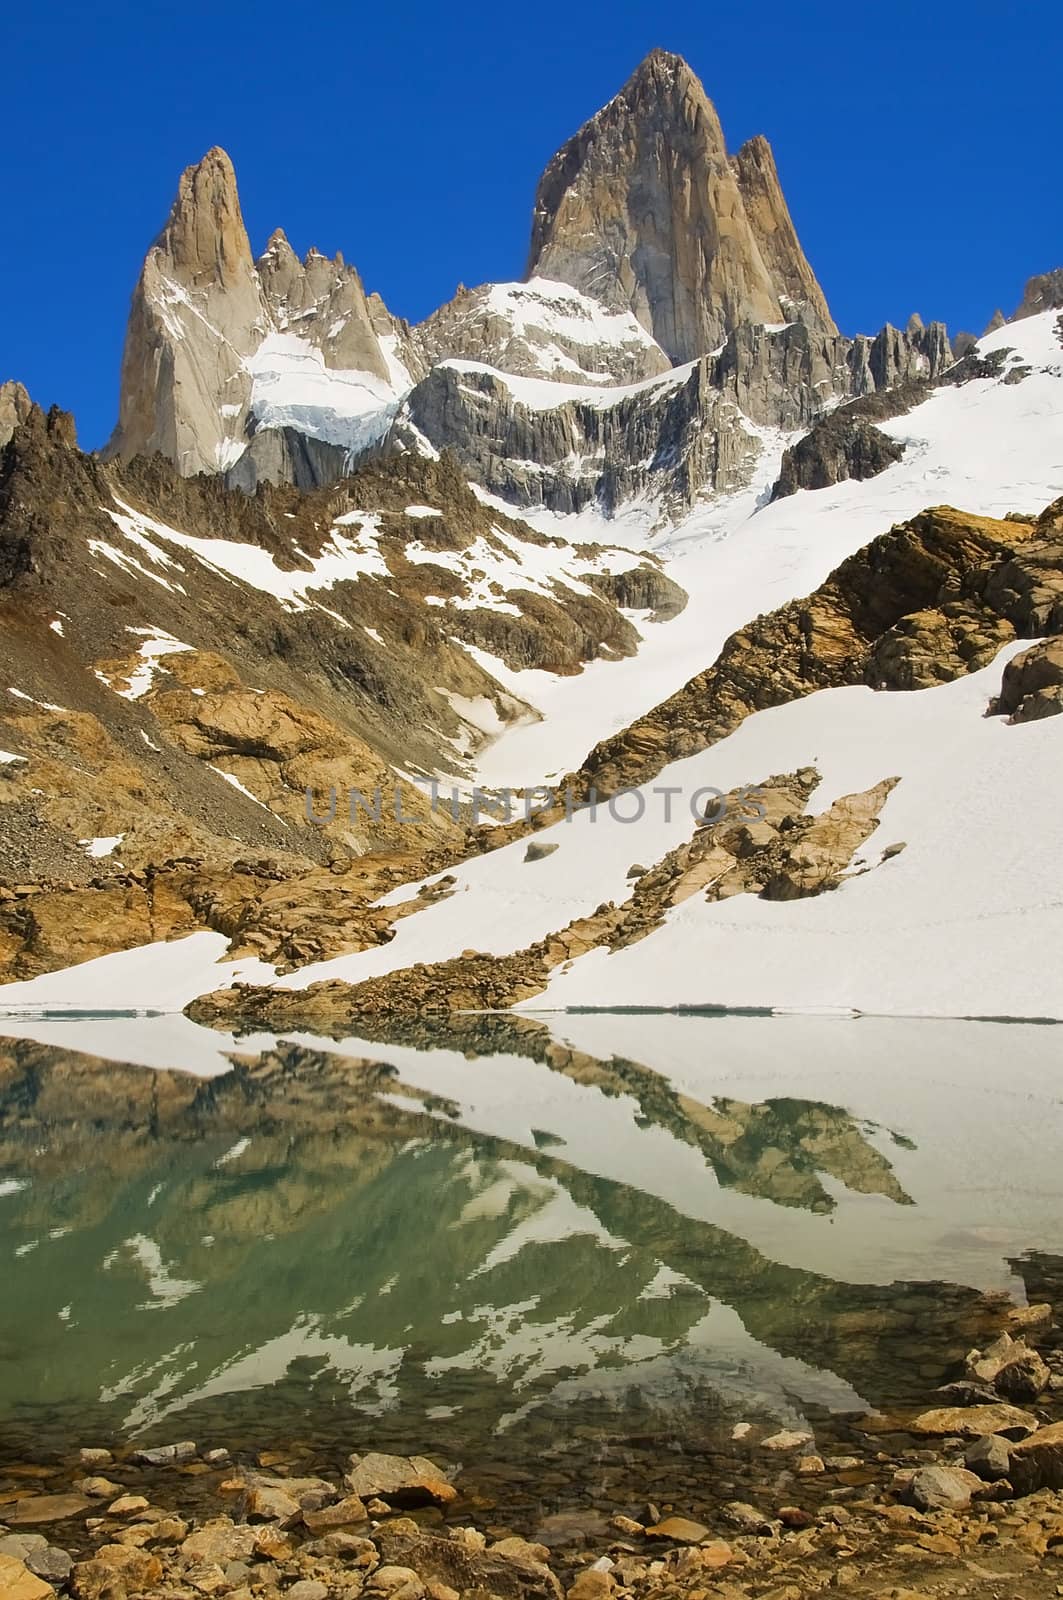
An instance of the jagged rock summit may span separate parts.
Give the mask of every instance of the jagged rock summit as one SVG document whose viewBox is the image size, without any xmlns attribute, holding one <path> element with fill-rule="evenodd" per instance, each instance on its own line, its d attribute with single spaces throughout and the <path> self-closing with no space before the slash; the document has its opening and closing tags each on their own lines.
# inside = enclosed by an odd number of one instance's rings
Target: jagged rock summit
<svg viewBox="0 0 1063 1600">
<path fill-rule="evenodd" d="M 660 49 L 650 52 L 617 95 L 561 148 L 545 170 L 536 195 L 528 273 L 568 283 L 616 310 L 629 309 L 676 364 L 686 362 L 714 349 L 739 324 L 788 322 L 799 315 L 823 332 L 836 333 L 824 296 L 802 252 L 781 191 L 770 147 L 760 136 L 730 159 L 719 119 L 699 80 L 683 59 Z"/>
<path fill-rule="evenodd" d="M 347 450 L 373 439 L 387 426 L 396 391 L 413 381 L 396 354 L 406 331 L 376 296 L 367 297 L 357 272 L 338 255 L 331 260 L 312 249 L 301 263 L 281 230 L 275 230 L 262 257 L 255 262 L 243 221 L 233 165 L 225 151 L 215 147 L 182 174 L 169 219 L 146 258 L 134 293 L 123 358 L 119 422 L 106 453 L 125 459 L 158 451 L 173 461 L 184 475 L 225 471 L 242 455 L 256 430 L 314 422 L 308 433 Z M 315 404 L 320 389 L 327 388 L 327 404 Z M 325 383 L 329 372 L 340 373 L 342 382 Z"/>
<path fill-rule="evenodd" d="M 0 384 L 0 447 L 7 443 L 16 429 L 29 415 L 32 403 L 28 393 L 22 384 L 14 380 L 8 380 Z"/>
<path fill-rule="evenodd" d="M 887 325 L 876 337 L 839 335 L 789 216 L 769 144 L 758 135 L 730 157 L 716 111 L 690 67 L 680 57 L 655 49 L 616 95 L 552 158 L 539 184 L 527 279 L 464 290 L 413 329 L 395 317 L 343 258 L 311 249 L 301 261 L 279 228 L 256 261 L 242 220 L 233 163 L 216 147 L 183 174 L 169 219 L 145 261 L 133 300 L 124 357 L 119 424 L 106 453 L 124 460 L 159 451 L 186 477 L 206 472 L 250 493 L 265 481 L 312 489 L 340 480 L 377 454 L 451 452 L 468 478 L 513 505 L 572 512 L 595 504 L 605 516 L 639 498 L 667 521 L 707 497 L 747 485 L 764 447 L 764 428 L 790 432 L 814 424 L 833 403 L 913 385 L 900 410 L 941 380 L 974 341 L 950 342 L 944 324 L 913 317 L 903 331 Z M 862 429 L 814 470 L 835 472 L 854 454 L 881 467 L 887 459 Z M 1032 311 L 1059 298 L 1058 274 L 1031 281 L 1024 304 Z"/>
</svg>

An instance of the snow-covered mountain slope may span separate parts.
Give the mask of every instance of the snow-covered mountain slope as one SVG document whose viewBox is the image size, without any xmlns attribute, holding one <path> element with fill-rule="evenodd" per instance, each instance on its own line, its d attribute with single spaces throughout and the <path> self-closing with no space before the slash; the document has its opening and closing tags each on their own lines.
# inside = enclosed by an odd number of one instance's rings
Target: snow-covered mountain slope
<svg viewBox="0 0 1063 1600">
<path fill-rule="evenodd" d="M 465 290 L 417 327 L 418 340 L 429 361 L 463 359 L 478 361 L 510 374 L 587 385 L 628 384 L 670 370 L 671 362 L 630 311 L 611 310 L 578 289 L 537 276 L 523 283 L 488 284 L 474 290 Z"/>
<path fill-rule="evenodd" d="M 8 696 L 0 772 L 17 842 L 0 866 L 19 891 L 0 915 L 1 970 L 28 980 L 12 999 L 62 1001 L 64 931 L 82 927 L 70 959 L 199 929 L 175 976 L 168 952 L 104 957 L 113 965 L 75 978 L 179 1002 L 247 971 L 293 1002 L 319 980 L 368 985 L 367 1004 L 417 1003 L 416 964 L 453 963 L 427 980 L 447 1004 L 742 1003 L 936 1009 L 1060 1012 L 1054 969 L 1031 959 L 1058 934 L 1058 909 L 1029 863 L 1056 863 L 1049 808 L 1032 791 L 1059 759 L 1058 718 L 1020 725 L 982 717 L 1009 651 L 1061 625 L 1038 587 L 1056 589 L 1055 521 L 1034 520 L 1063 488 L 1063 349 L 1051 281 L 1025 313 L 956 360 L 942 323 L 848 340 L 773 288 L 767 300 L 793 321 L 752 321 L 698 300 L 714 276 L 684 286 L 688 331 L 712 325 L 721 342 L 672 367 L 646 328 L 646 309 L 541 278 L 465 291 L 418 330 L 397 322 L 340 257 L 296 256 L 280 234 L 253 260 L 227 156 L 216 150 L 184 176 L 168 225 L 146 260 L 129 329 L 116 465 L 78 456 L 63 417 L 17 416 L 0 462 Z M 432 780 L 528 787 L 569 773 L 579 791 L 636 783 L 637 828 L 600 811 L 536 830 L 536 843 L 428 808 Z M 776 775 L 774 820 L 674 902 L 667 892 L 680 852 L 696 848 L 689 806 L 666 813 L 656 787 L 757 785 Z M 415 788 L 415 839 L 401 819 L 352 817 L 331 836 L 303 807 L 306 790 L 371 789 L 396 777 Z M 1028 818 L 1033 838 L 1011 855 L 998 826 L 961 798 L 947 823 L 945 748 L 970 789 L 982 764 Z M 787 855 L 792 902 L 738 866 L 813 828 L 836 848 L 813 899 Z M 977 930 L 997 916 L 1016 961 L 983 959 Z M 477 951 L 500 959 L 498 985 L 460 985 Z M 809 431 L 802 466 L 773 494 L 784 452 Z M 713 952 L 712 991 L 680 944 Z M 964 955 L 948 984 L 926 976 L 956 948 Z M 1039 658 L 1049 692 L 1037 714 L 1053 709 L 1055 656 Z M 62 898 L 85 891 L 75 917 Z"/>
<path fill-rule="evenodd" d="M 723 1004 L 847 1007 L 866 1010 L 1063 1016 L 1058 962 L 1043 960 L 1043 951 L 1063 947 L 1063 904 L 1056 889 L 1061 863 L 1051 774 L 1063 770 L 1063 724 L 1054 718 L 1018 726 L 986 714 L 1016 643 L 997 653 L 981 671 L 921 692 L 879 692 L 867 686 L 831 690 L 748 716 L 733 734 L 688 760 L 671 763 L 623 806 L 624 822 L 599 807 L 535 833 L 537 847 L 557 848 L 529 862 L 522 839 L 455 869 L 448 895 L 398 922 L 389 945 L 301 969 L 278 980 L 282 991 L 303 991 L 322 979 L 357 984 L 476 951 L 509 958 L 631 894 L 632 862 L 644 873 L 692 835 L 688 797 L 707 785 L 723 791 L 809 768 L 817 773 L 805 814 L 818 815 L 842 796 L 893 783 L 871 832 L 830 894 L 787 902 L 742 893 L 718 904 L 693 895 L 668 912 L 660 928 L 610 953 L 599 947 L 557 966 L 526 1006 Z M 481 775 L 527 783 L 568 770 L 590 728 L 630 723 L 639 700 L 688 675 L 689 663 L 713 660 L 726 636 L 760 611 L 811 590 L 841 558 L 931 501 L 955 500 L 981 514 L 1029 513 L 1063 486 L 1063 361 L 1053 312 L 992 335 L 981 350 L 1011 349 L 1001 374 L 942 389 L 914 411 L 885 425 L 906 444 L 904 459 L 869 482 L 801 493 L 759 508 L 738 504 L 734 524 L 695 521 L 654 543 L 673 573 L 684 573 L 693 598 L 680 619 L 645 629 L 650 640 L 630 666 L 596 666 L 580 684 L 510 675 L 506 685 L 545 710 L 544 721 L 503 734 L 481 759 Z M 962 567 L 942 590 L 943 617 L 965 588 Z M 411 902 L 413 886 L 388 896 L 389 904 Z M 666 790 L 679 792 L 669 818 Z"/>
<path fill-rule="evenodd" d="M 476 659 L 576 676 L 586 656 L 634 654 L 640 635 L 625 603 L 632 595 L 653 614 L 675 614 L 686 600 L 652 555 L 549 537 L 479 501 L 452 465 L 411 457 L 359 472 L 334 488 L 300 493 L 287 485 L 245 497 L 210 478 L 183 479 L 165 460 L 105 465 L 77 450 L 68 418 L 33 408 L 0 457 L 0 748 L 0 977 L 19 978 L 192 929 L 221 926 L 300 957 L 385 935 L 389 919 L 362 913 L 381 887 L 424 870 L 422 847 L 465 854 L 466 819 L 430 809 L 415 780 L 461 779 L 471 753 L 511 717 L 534 714 Z M 389 867 L 377 859 L 366 880 L 360 859 L 379 846 L 397 852 Z M 334 827 L 322 828 L 308 814 L 307 790 L 316 816 L 333 806 Z M 348 806 L 348 790 L 368 797 L 364 808 Z M 280 917 L 267 937 L 260 919 Z"/>
<path fill-rule="evenodd" d="M 982 355 L 1012 350 L 1002 375 L 936 389 L 922 405 L 879 426 L 904 446 L 903 459 L 878 476 L 766 502 L 787 436 L 766 434 L 751 486 L 700 508 L 674 527 L 654 528 L 652 509 L 635 505 L 607 524 L 592 509 L 575 519 L 532 512 L 531 521 L 540 528 L 562 530 L 572 539 L 608 535 L 651 550 L 691 598 L 684 614 L 665 625 L 647 624 L 638 656 L 624 662 L 591 664 L 577 680 L 528 673 L 506 674 L 506 687 L 540 712 L 540 720 L 514 723 L 477 757 L 477 776 L 487 785 L 530 784 L 557 777 L 578 765 L 588 746 L 625 726 L 675 691 L 716 655 L 729 634 L 753 617 L 814 589 L 837 563 L 887 528 L 934 504 L 950 504 L 984 516 L 1036 511 L 1063 490 L 1063 351 L 1054 310 L 1007 326 L 979 342 Z M 1028 373 L 1019 383 L 1006 380 L 1021 368 Z"/>
<path fill-rule="evenodd" d="M 1063 1017 L 1063 892 L 1063 847 L 1055 788 L 1044 775 L 1063 771 L 1063 721 L 1057 718 L 1019 726 L 985 716 L 1012 646 L 990 668 L 935 689 L 890 695 L 860 688 L 830 691 L 750 717 L 732 737 L 696 757 L 670 765 L 646 789 L 629 793 L 613 812 L 601 805 L 535 834 L 536 845 L 558 848 L 529 862 L 524 839 L 452 870 L 452 893 L 399 922 L 389 945 L 307 967 L 275 981 L 281 990 L 300 990 L 330 978 L 353 984 L 425 963 L 445 961 L 469 949 L 508 957 L 631 892 L 631 862 L 655 863 L 691 836 L 694 796 L 760 783 L 772 774 L 814 766 L 820 777 L 807 809 L 818 814 L 841 796 L 899 778 L 848 881 L 831 893 L 784 903 L 742 894 L 715 904 L 693 896 L 667 913 L 663 926 L 622 950 L 595 949 L 557 969 L 545 991 L 524 1002 L 529 1012 L 592 1006 L 740 1006 L 849 1009 L 894 1014 Z M 393 890 L 389 903 L 409 901 L 415 889 Z"/>
<path fill-rule="evenodd" d="M 865 688 L 828 691 L 751 718 L 728 740 L 690 762 L 666 768 L 659 781 L 691 791 L 704 782 L 723 789 L 812 763 L 823 776 L 808 805 L 812 813 L 892 776 L 900 779 L 881 812 L 877 831 L 854 863 L 852 879 L 832 893 L 780 904 L 744 894 L 712 905 L 694 896 L 669 912 L 663 927 L 627 950 L 591 952 L 554 977 L 537 1006 L 712 1005 L 852 1009 L 891 1014 L 1063 1017 L 1063 977 L 1056 955 L 1063 950 L 1063 847 L 1055 788 L 1045 774 L 1063 773 L 1063 725 L 1058 718 L 1016 727 L 985 714 L 1011 646 L 993 666 L 952 684 L 908 694 L 881 694 Z M 631 828 L 615 848 L 639 847 L 638 829 Z M 896 858 L 883 862 L 883 850 L 903 844 Z"/>
</svg>

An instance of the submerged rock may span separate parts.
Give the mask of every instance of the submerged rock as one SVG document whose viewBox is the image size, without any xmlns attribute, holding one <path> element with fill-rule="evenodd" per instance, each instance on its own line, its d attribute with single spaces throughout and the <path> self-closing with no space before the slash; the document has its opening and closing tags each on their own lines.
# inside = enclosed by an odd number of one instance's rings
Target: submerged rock
<svg viewBox="0 0 1063 1600">
<path fill-rule="evenodd" d="M 457 1492 L 447 1480 L 441 1468 L 424 1456 L 402 1457 L 373 1452 L 362 1455 L 352 1455 L 345 1483 L 351 1494 L 364 1500 L 376 1496 L 395 1506 L 414 1506 L 428 1504 L 444 1505 L 455 1499 Z"/>
<path fill-rule="evenodd" d="M 955 1436 L 967 1440 L 1000 1433 L 1017 1440 L 1036 1432 L 1039 1427 L 1038 1419 L 1028 1412 L 1006 1404 L 966 1407 L 949 1407 L 932 1409 L 920 1414 L 907 1424 L 908 1430 L 914 1434 L 929 1437 Z"/>
</svg>

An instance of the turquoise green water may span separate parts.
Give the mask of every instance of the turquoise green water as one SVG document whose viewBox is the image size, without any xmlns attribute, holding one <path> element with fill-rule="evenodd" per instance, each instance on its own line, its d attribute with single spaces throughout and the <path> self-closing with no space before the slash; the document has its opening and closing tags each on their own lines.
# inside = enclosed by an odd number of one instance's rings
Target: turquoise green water
<svg viewBox="0 0 1063 1600">
<path fill-rule="evenodd" d="M 104 1060 L 67 1048 L 9 1039 L 0 1046 L 0 1440 L 22 1454 L 135 1436 L 261 1448 L 303 1439 L 325 1458 L 365 1446 L 425 1451 L 511 1477 L 552 1460 L 561 1478 L 574 1441 L 609 1473 L 659 1470 L 662 1454 L 719 1468 L 734 1421 L 771 1418 L 846 1438 L 847 1420 L 867 1407 L 919 1401 L 954 1372 L 994 1297 L 1053 1296 L 1063 1237 L 1053 1030 L 1007 1030 L 1012 1067 L 1005 1093 L 992 1059 L 1001 1030 L 916 1023 L 885 1038 L 850 1025 L 752 1019 L 571 1021 L 569 1035 L 497 1026 L 388 1041 L 248 1041 L 229 1072 L 209 1078 Z"/>
</svg>

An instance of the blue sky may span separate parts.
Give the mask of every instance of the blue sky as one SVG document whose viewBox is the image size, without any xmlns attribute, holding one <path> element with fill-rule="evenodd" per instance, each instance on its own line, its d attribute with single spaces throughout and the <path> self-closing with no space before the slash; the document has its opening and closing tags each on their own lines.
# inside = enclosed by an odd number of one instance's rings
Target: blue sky
<svg viewBox="0 0 1063 1600">
<path fill-rule="evenodd" d="M 283 226 L 297 249 L 341 250 L 395 311 L 415 321 L 451 295 L 455 286 L 522 275 L 536 178 L 556 147 L 609 97 L 654 44 L 685 55 L 717 104 L 731 149 L 758 131 L 770 137 L 797 228 L 841 328 L 850 333 L 906 320 L 912 310 L 979 332 L 997 304 L 1012 311 L 1028 275 L 1063 263 L 1059 106 L 1063 13 L 1057 5 L 1029 4 L 1018 14 L 980 0 L 903 0 L 872 7 L 821 0 L 763 0 L 755 7 L 660 0 L 653 4 L 584 3 L 344 5 L 327 0 L 303 8 L 264 0 L 253 6 L 53 2 L 6 8 L 0 27 L 0 86 L 6 131 L 0 163 L 0 378 L 19 377 L 39 402 L 73 409 L 85 447 L 102 444 L 114 422 L 121 346 L 130 293 L 145 251 L 165 219 L 181 169 L 217 142 L 233 155 L 252 247 L 260 251 L 274 225 Z"/>
</svg>

